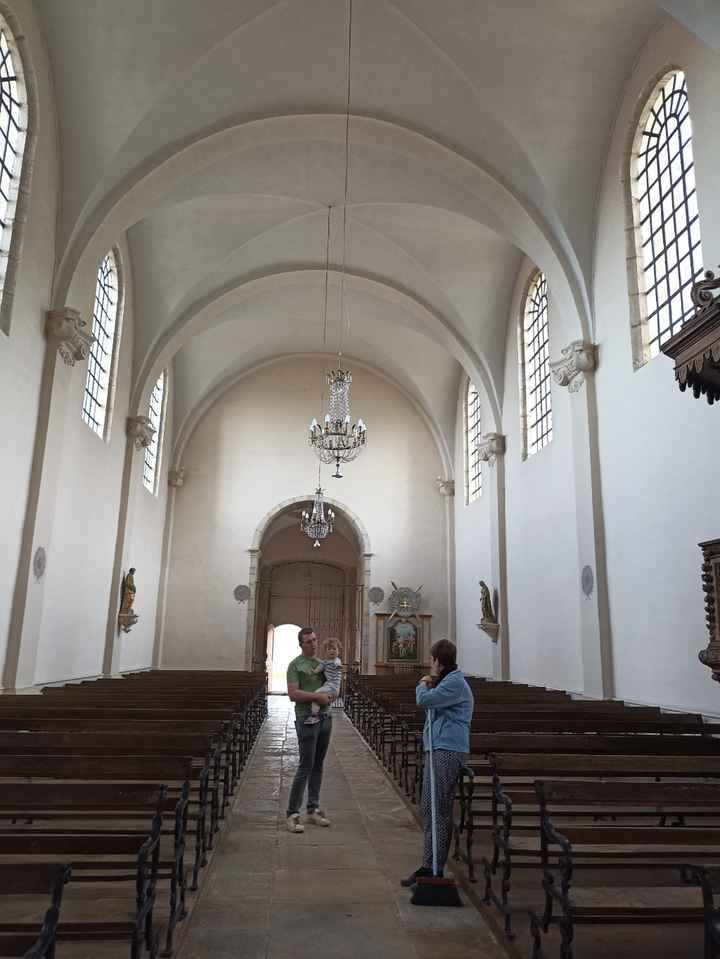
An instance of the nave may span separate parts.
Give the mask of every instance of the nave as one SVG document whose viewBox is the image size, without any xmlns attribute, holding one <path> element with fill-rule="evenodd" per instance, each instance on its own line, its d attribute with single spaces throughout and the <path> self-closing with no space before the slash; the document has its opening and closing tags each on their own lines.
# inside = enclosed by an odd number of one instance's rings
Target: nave
<svg viewBox="0 0 720 959">
<path fill-rule="evenodd" d="M 291 705 L 285 697 L 268 697 L 269 712 L 235 796 L 231 814 L 209 868 L 205 886 L 191 917 L 178 959 L 317 959 L 499 959 L 506 955 L 473 905 L 460 909 L 420 909 L 409 904 L 410 892 L 400 887 L 399 880 L 417 867 L 422 850 L 422 837 L 415 818 L 363 740 L 340 709 L 333 709 L 333 735 L 325 767 L 322 803 L 333 824 L 327 829 L 308 825 L 301 836 L 287 833 L 284 813 L 297 762 L 297 746 Z"/>
</svg>

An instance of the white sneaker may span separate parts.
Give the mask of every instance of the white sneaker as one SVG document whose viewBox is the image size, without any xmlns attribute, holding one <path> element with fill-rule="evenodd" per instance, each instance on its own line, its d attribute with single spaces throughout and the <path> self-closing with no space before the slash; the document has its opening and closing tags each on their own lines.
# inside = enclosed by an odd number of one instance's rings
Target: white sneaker
<svg viewBox="0 0 720 959">
<path fill-rule="evenodd" d="M 322 809 L 317 808 L 312 812 L 307 814 L 306 819 L 307 822 L 320 826 L 327 827 L 331 825 L 331 821 L 326 817 Z"/>
<path fill-rule="evenodd" d="M 287 817 L 287 830 L 292 833 L 304 833 L 304 827 L 300 821 L 300 815 L 296 813 Z"/>
</svg>

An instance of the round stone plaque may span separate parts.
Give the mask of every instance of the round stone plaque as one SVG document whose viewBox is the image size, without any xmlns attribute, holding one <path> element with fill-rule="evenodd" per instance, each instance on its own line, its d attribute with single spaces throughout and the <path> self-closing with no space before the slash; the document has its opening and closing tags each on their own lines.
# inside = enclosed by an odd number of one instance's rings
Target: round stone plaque
<svg viewBox="0 0 720 959">
<path fill-rule="evenodd" d="M 239 604 L 245 602 L 249 599 L 251 592 L 247 585 L 243 584 L 236 586 L 233 592 L 233 596 Z"/>
<path fill-rule="evenodd" d="M 368 591 L 368 598 L 370 602 L 377 605 L 383 602 L 384 596 L 384 590 L 380 587 L 370 587 Z"/>
<path fill-rule="evenodd" d="M 583 567 L 581 575 L 581 584 L 584 595 L 589 598 L 593 592 L 594 586 L 594 576 L 592 568 L 587 565 Z"/>
<path fill-rule="evenodd" d="M 32 566 L 34 575 L 38 582 L 44 574 L 46 568 L 47 558 L 46 550 L 42 547 L 38 547 L 34 554 Z"/>
</svg>

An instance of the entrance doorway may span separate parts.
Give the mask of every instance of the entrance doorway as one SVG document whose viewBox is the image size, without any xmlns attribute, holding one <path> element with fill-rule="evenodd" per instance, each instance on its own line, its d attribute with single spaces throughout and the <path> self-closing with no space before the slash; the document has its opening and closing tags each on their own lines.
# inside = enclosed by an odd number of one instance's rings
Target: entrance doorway
<svg viewBox="0 0 720 959">
<path fill-rule="evenodd" d="M 300 627 L 294 624 L 284 624 L 276 627 L 269 626 L 267 639 L 268 661 L 267 669 L 268 673 L 269 692 L 273 694 L 287 694 L 287 687 L 286 674 L 289 663 L 301 652 L 298 642 L 298 635 Z"/>
</svg>

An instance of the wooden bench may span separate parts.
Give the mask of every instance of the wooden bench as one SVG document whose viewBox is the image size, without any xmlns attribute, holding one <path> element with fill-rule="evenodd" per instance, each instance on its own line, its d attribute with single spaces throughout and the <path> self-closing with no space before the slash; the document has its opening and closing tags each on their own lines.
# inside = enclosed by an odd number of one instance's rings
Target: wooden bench
<svg viewBox="0 0 720 959">
<path fill-rule="evenodd" d="M 702 780 L 714 776 L 720 778 L 720 756 L 708 757 L 620 755 L 601 756 L 566 755 L 492 756 L 489 763 L 491 785 L 487 799 L 492 842 L 492 854 L 481 859 L 485 877 L 484 901 L 495 905 L 503 916 L 506 935 L 513 938 L 510 897 L 514 870 L 539 870 L 542 856 L 539 826 L 541 810 L 536 791 L 536 779 L 546 774 L 567 780 L 569 790 L 574 781 L 583 780 L 590 794 L 595 787 L 602 788 L 604 779 L 637 780 L 644 778 L 651 788 L 662 786 L 654 780 Z M 471 813 L 467 826 L 466 860 L 471 881 L 475 880 L 473 847 L 477 813 Z M 651 814 L 657 820 L 661 815 L 655 806 Z M 565 810 L 571 817 L 576 814 L 575 806 Z M 715 794 L 720 803 L 720 784 Z M 644 811 L 638 813 L 635 819 L 646 815 Z M 606 811 L 596 815 L 615 815 Z M 494 889 L 497 879 L 499 890 Z"/>
<path fill-rule="evenodd" d="M 160 850 L 161 817 L 156 813 L 148 830 L 138 834 L 84 835 L 18 835 L 0 836 L 0 861 L 8 861 L 21 870 L 28 864 L 70 863 L 72 870 L 72 880 L 64 897 L 63 910 L 56 932 L 58 940 L 79 941 L 112 940 L 129 942 L 130 959 L 140 959 L 145 947 L 152 959 L 158 954 L 159 930 L 155 928 L 154 919 Z M 30 930 L 22 900 L 14 910 L 6 904 L 2 928 L 9 933 L 26 933 Z M 103 914 L 98 916 L 101 901 Z"/>
<path fill-rule="evenodd" d="M 67 864 L 7 864 L 0 862 L 0 908 L 5 897 L 28 896 L 38 896 L 40 909 L 51 902 L 42 919 L 35 923 L 28 921 L 26 931 L 17 931 L 17 923 L 7 923 L 0 917 L 0 957 L 20 956 L 29 959 L 54 959 L 56 934 L 64 888 L 70 877 L 71 867 Z"/>
<path fill-rule="evenodd" d="M 591 783 L 555 781 L 538 781 L 535 788 L 541 812 L 540 827 L 542 883 L 545 901 L 543 911 L 531 911 L 532 959 L 543 959 L 543 938 L 553 926 L 560 931 L 562 959 L 573 959 L 576 927 L 585 924 L 649 924 L 705 921 L 705 914 L 699 892 L 688 885 L 687 864 L 696 861 L 717 862 L 720 855 L 720 786 L 691 783 Z M 702 812 L 700 826 L 673 826 L 662 828 L 647 824 L 647 818 L 660 814 L 685 821 Z M 587 822 L 590 817 L 611 813 L 625 820 L 621 823 Z M 602 871 L 612 869 L 613 889 L 606 888 Z M 706 939 L 706 956 L 714 956 L 717 946 Z M 584 886 L 576 881 L 579 873 L 587 877 Z M 559 814 L 566 820 L 560 827 L 556 821 Z M 708 825 L 707 817 L 711 816 L 716 825 Z M 600 874 L 596 882 L 591 877 L 596 871 Z M 636 892 L 643 889 L 642 899 Z"/>
</svg>

